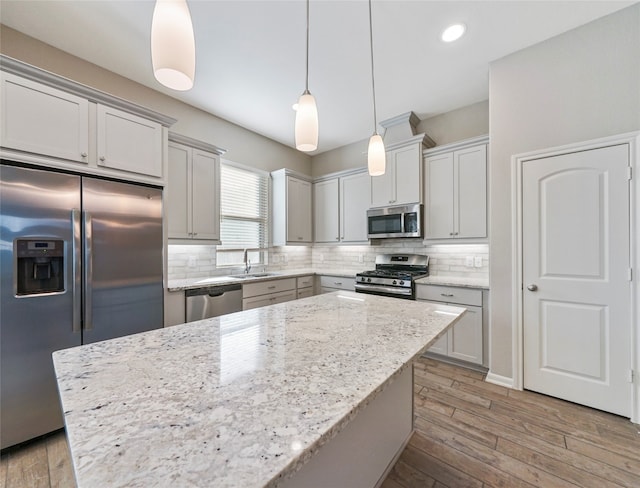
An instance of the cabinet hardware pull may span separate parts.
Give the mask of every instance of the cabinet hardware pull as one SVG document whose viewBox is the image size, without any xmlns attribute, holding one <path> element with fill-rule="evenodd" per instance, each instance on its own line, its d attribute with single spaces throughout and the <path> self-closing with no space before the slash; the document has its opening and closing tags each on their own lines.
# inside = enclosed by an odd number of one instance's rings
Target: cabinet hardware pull
<svg viewBox="0 0 640 488">
<path fill-rule="evenodd" d="M 342 285 L 342 282 L 334 282 L 335 285 Z"/>
<path fill-rule="evenodd" d="M 193 236 L 197 236 L 199 234 L 197 233 L 193 233 Z"/>
<path fill-rule="evenodd" d="M 340 238 L 338 237 L 336 237 L 336 240 L 340 240 Z"/>
<path fill-rule="evenodd" d="M 268 289 L 274 289 L 277 287 L 274 285 L 270 286 L 268 286 Z"/>
<path fill-rule="evenodd" d="M 87 157 L 87 153 L 86 152 L 82 152 L 81 155 L 81 157 L 85 158 Z"/>
<path fill-rule="evenodd" d="M 453 297 L 454 295 L 455 294 L 441 293 L 441 296 L 448 297 Z"/>
<path fill-rule="evenodd" d="M 98 159 L 102 162 L 104 162 L 106 159 L 106 157 L 104 156 L 102 156 Z"/>
</svg>

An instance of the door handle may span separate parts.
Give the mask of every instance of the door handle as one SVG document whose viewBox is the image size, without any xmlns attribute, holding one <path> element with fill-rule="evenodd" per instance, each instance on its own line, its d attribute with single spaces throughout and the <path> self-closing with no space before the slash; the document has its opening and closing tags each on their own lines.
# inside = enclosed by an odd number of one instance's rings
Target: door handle
<svg viewBox="0 0 640 488">
<path fill-rule="evenodd" d="M 527 288 L 528 290 L 534 292 L 538 290 L 538 289 L 537 285 L 533 284 L 531 284 L 527 286 Z"/>
<path fill-rule="evenodd" d="M 81 260 L 80 252 L 81 246 L 81 210 L 73 208 L 72 211 L 72 233 L 73 237 L 72 254 L 72 299 L 73 303 L 72 320 L 72 332 L 81 332 L 81 316 L 82 306 L 81 299 L 82 295 L 81 293 L 82 271 L 80 262 Z"/>
<path fill-rule="evenodd" d="M 92 217 L 90 213 L 86 211 L 84 213 L 84 285 L 83 304 L 84 326 L 85 331 L 93 329 L 92 322 L 92 261 L 93 257 L 92 244 Z"/>
</svg>

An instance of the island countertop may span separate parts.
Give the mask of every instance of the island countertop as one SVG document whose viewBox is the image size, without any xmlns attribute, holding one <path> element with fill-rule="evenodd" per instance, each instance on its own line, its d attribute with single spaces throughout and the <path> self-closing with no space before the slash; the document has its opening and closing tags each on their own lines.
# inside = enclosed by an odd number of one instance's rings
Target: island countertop
<svg viewBox="0 0 640 488">
<path fill-rule="evenodd" d="M 300 468 L 321 446 L 331 439 L 419 355 L 465 312 L 463 308 L 347 292 L 326 294 L 55 352 L 53 356 L 78 488 L 101 486 L 261 487 L 273 486 Z"/>
</svg>

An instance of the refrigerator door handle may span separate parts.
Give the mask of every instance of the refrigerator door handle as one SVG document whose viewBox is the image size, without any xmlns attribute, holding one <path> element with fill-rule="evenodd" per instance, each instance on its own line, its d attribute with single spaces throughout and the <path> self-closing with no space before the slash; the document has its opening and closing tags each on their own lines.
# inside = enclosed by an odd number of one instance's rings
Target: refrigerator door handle
<svg viewBox="0 0 640 488">
<path fill-rule="evenodd" d="M 93 329 L 92 322 L 92 261 L 93 257 L 92 250 L 92 217 L 90 212 L 84 211 L 84 278 L 83 301 L 84 329 L 89 330 Z"/>
<path fill-rule="evenodd" d="M 72 332 L 81 332 L 81 316 L 82 311 L 81 292 L 82 273 L 81 264 L 81 210 L 73 208 L 71 212 L 72 236 L 73 241 L 71 253 L 72 255 L 72 300 L 73 304 L 72 317 Z"/>
</svg>

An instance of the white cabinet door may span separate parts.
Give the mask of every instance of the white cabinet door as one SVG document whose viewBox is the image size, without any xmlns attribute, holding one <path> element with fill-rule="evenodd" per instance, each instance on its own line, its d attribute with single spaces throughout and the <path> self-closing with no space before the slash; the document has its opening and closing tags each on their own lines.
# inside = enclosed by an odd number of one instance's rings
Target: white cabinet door
<svg viewBox="0 0 640 488">
<path fill-rule="evenodd" d="M 447 353 L 448 356 L 469 362 L 479 364 L 483 363 L 482 311 L 482 307 L 463 305 L 468 310 L 463 316 L 450 330 L 448 334 Z"/>
<path fill-rule="evenodd" d="M 191 200 L 190 190 L 191 172 L 191 163 L 190 165 L 191 153 L 190 148 L 170 142 L 168 150 L 169 157 L 168 172 L 168 183 L 165 189 L 167 196 L 167 200 L 166 213 L 168 221 L 168 238 L 190 238 Z"/>
<path fill-rule="evenodd" d="M 174 239 L 191 239 L 213 241 L 219 241 L 220 218 L 219 207 L 219 156 L 214 154 L 170 141 L 169 148 L 168 183 L 166 187 L 167 199 L 168 237 Z"/>
<path fill-rule="evenodd" d="M 395 176 L 394 165 L 389 160 L 389 156 L 387 153 L 387 163 L 385 173 L 379 176 L 371 176 L 371 207 L 381 207 L 393 205 L 395 201 Z"/>
<path fill-rule="evenodd" d="M 76 162 L 88 163 L 88 148 L 89 112 L 87 100 L 47 86 L 6 73 L 1 74 L 1 98 L 0 145 L 27 152 L 46 155 Z"/>
<path fill-rule="evenodd" d="M 371 177 L 371 207 L 382 207 L 392 205 L 399 205 L 422 202 L 422 187 L 421 172 L 422 156 L 421 151 L 422 143 L 387 151 L 386 156 L 386 173 L 380 176 Z"/>
<path fill-rule="evenodd" d="M 122 111 L 117 109 L 97 104 L 97 146 L 98 166 L 156 177 L 162 177 L 162 128 L 160 124 Z"/>
<path fill-rule="evenodd" d="M 454 206 L 457 207 L 454 213 L 455 222 L 454 227 L 457 238 L 478 238 L 487 236 L 487 188 L 486 145 L 480 146 L 454 152 L 454 167 Z"/>
<path fill-rule="evenodd" d="M 340 240 L 347 243 L 360 242 L 368 242 L 368 235 L 366 212 L 370 205 L 371 191 L 371 179 L 367 173 L 360 173 L 340 178 L 340 204 L 341 210 L 340 217 Z"/>
<path fill-rule="evenodd" d="M 426 237 L 436 239 L 453 237 L 454 215 L 453 194 L 454 196 L 453 157 L 452 152 L 426 159 L 425 165 L 426 185 L 425 207 L 426 221 Z"/>
<path fill-rule="evenodd" d="M 219 156 L 195 149 L 192 152 L 192 231 L 194 239 L 211 240 L 220 240 L 220 221 L 219 198 L 220 193 L 219 170 Z"/>
<path fill-rule="evenodd" d="M 444 334 L 435 342 L 432 345 L 428 350 L 430 352 L 440 354 L 446 356 L 448 355 L 448 342 L 449 332 Z"/>
<path fill-rule="evenodd" d="M 291 176 L 287 176 L 287 241 L 291 243 L 308 243 L 312 242 L 312 192 L 311 183 Z"/>
<path fill-rule="evenodd" d="M 459 150 L 435 155 L 425 160 L 425 215 L 426 223 L 425 239 L 486 238 L 487 232 L 487 145 L 483 144 Z"/>
<path fill-rule="evenodd" d="M 409 203 L 417 203 L 422 202 L 422 194 L 421 187 L 422 183 L 421 174 L 421 165 L 422 161 L 421 154 L 421 144 L 416 144 L 408 147 L 391 151 L 390 154 L 395 173 L 395 198 L 394 205 L 401 205 Z"/>
<path fill-rule="evenodd" d="M 339 181 L 337 177 L 333 179 L 319 182 L 314 184 L 314 214 L 315 242 L 322 243 L 335 243 L 340 240 L 339 217 Z"/>
</svg>

